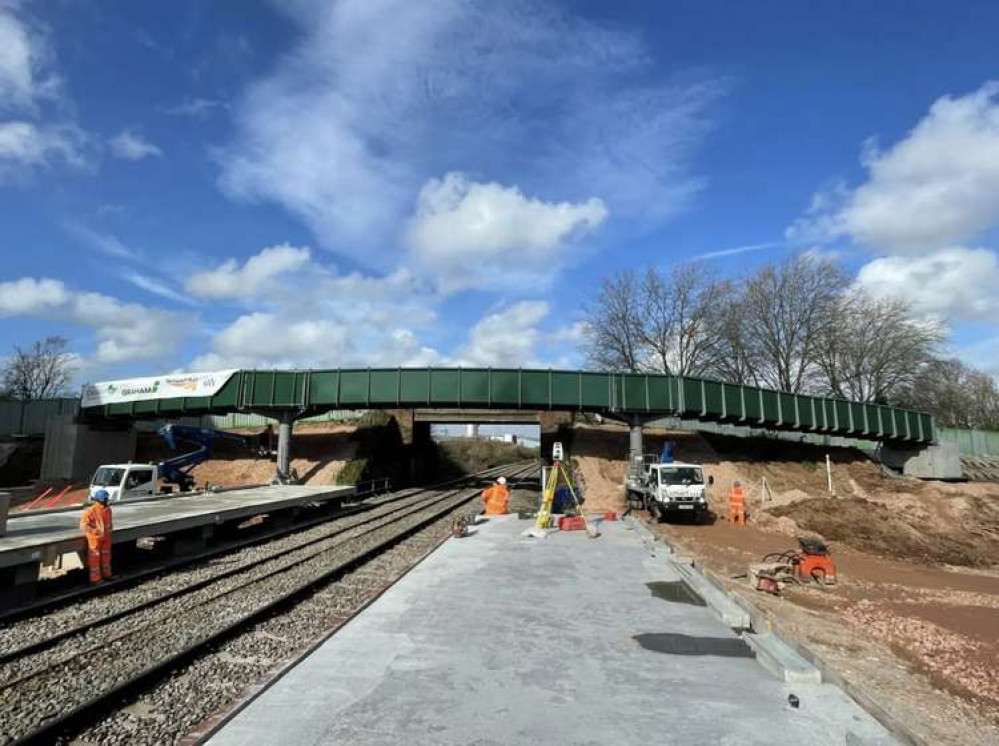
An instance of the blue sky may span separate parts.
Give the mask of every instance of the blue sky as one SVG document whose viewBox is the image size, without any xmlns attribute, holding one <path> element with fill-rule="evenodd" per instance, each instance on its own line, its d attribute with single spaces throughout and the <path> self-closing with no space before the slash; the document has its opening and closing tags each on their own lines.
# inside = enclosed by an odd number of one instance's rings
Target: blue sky
<svg viewBox="0 0 999 746">
<path fill-rule="evenodd" d="M 0 225 L 4 259 L 0 285 L 0 350 L 53 333 L 68 337 L 85 380 L 194 368 L 437 364 L 575 366 L 582 304 L 604 273 L 652 263 L 663 267 L 702 256 L 721 274 L 738 276 L 797 250 L 834 254 L 872 293 L 905 295 L 923 312 L 949 323 L 951 352 L 999 371 L 999 84 L 997 3 L 596 2 L 343 0 L 339 2 L 40 2 L 0 0 Z"/>
</svg>

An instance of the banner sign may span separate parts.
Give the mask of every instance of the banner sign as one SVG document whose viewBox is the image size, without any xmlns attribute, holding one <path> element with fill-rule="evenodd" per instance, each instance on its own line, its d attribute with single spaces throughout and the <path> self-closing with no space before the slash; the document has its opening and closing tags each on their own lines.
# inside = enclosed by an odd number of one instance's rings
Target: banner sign
<svg viewBox="0 0 999 746">
<path fill-rule="evenodd" d="M 203 397 L 215 395 L 238 369 L 197 373 L 182 373 L 153 377 L 138 378 L 88 384 L 84 384 L 82 391 L 82 406 L 87 407 L 126 402 L 183 397 Z"/>
</svg>

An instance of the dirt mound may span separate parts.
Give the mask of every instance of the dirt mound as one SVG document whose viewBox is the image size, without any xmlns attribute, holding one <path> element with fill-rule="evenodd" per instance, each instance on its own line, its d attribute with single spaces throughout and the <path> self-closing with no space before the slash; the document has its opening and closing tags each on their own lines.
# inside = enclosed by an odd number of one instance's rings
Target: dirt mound
<svg viewBox="0 0 999 746">
<path fill-rule="evenodd" d="M 984 483 L 951 484 L 889 477 L 864 453 L 854 449 L 825 447 L 768 438 L 746 439 L 720 435 L 649 428 L 644 435 L 646 453 L 659 453 L 665 440 L 673 441 L 675 459 L 704 464 L 705 475 L 715 479 L 708 491 L 710 507 L 717 515 L 725 516 L 728 492 L 736 480 L 747 487 L 749 520 L 760 529 L 787 536 L 799 531 L 812 531 L 857 549 L 924 563 L 935 562 L 965 566 L 999 565 L 999 485 Z M 588 509 L 624 510 L 623 484 L 627 469 L 628 431 L 623 425 L 577 426 L 573 429 L 572 458 L 586 490 Z M 828 493 L 825 459 L 829 454 L 835 497 Z"/>
<path fill-rule="evenodd" d="M 920 562 L 965 566 L 986 566 L 999 562 L 999 542 L 996 538 L 969 533 L 956 526 L 916 520 L 910 513 L 893 510 L 882 504 L 861 498 L 828 499 L 818 498 L 768 510 L 774 516 L 791 518 L 799 528 L 818 533 L 829 541 L 841 543 L 858 550 Z"/>
<path fill-rule="evenodd" d="M 294 433 L 291 466 L 298 474 L 301 484 L 332 485 L 343 466 L 355 457 L 358 445 L 353 436 L 356 430 L 354 425 L 332 424 L 323 423 L 323 427 L 296 428 Z M 194 468 L 192 472 L 198 487 L 208 484 L 226 487 L 250 486 L 269 483 L 275 474 L 275 462 L 273 458 L 261 458 L 250 448 L 234 441 L 218 440 L 214 445 L 212 458 Z M 169 458 L 194 448 L 183 443 L 178 451 L 173 451 L 155 434 L 141 434 L 137 444 L 137 462 L 154 462 Z M 253 436 L 255 432 L 246 431 L 241 434 Z"/>
<path fill-rule="evenodd" d="M 575 472 L 585 491 L 587 511 L 623 511 L 626 507 L 623 485 L 628 468 L 628 429 L 621 425 L 607 424 L 601 426 L 577 425 L 573 428 L 571 454 Z M 705 469 L 707 475 L 720 473 L 717 455 L 698 433 L 647 427 L 644 434 L 644 445 L 646 453 L 660 453 L 665 441 L 674 441 L 674 456 L 678 460 L 715 465 Z"/>
</svg>

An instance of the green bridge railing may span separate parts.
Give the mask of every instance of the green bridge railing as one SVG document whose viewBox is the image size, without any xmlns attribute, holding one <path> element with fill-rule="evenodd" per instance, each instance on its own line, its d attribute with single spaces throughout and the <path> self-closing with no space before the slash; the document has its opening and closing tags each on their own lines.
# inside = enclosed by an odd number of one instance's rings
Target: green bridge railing
<svg viewBox="0 0 999 746">
<path fill-rule="evenodd" d="M 735 423 L 771 429 L 826 433 L 875 440 L 933 442 L 936 438 L 935 420 L 928 414 L 887 406 L 796 394 L 696 378 L 659 374 L 630 374 L 584 371 L 470 368 L 373 368 L 296 371 L 238 370 L 214 396 L 166 398 L 104 405 L 83 410 L 87 416 L 149 419 L 176 416 L 246 412 L 270 416 L 288 412 L 299 418 L 337 409 L 412 408 L 473 408 L 584 411 L 612 415 L 675 416 L 706 421 Z"/>
</svg>

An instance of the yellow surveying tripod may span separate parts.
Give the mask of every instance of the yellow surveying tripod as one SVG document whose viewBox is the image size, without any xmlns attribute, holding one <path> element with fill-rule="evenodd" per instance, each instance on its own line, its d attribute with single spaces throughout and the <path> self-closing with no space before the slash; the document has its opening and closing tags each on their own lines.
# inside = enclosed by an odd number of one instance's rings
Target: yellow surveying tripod
<svg viewBox="0 0 999 746">
<path fill-rule="evenodd" d="M 556 491 L 561 483 L 567 487 L 571 496 L 577 512 L 583 519 L 587 534 L 592 538 L 596 538 L 599 534 L 595 527 L 590 524 L 580 506 L 576 491 L 569 473 L 564 464 L 564 450 L 561 442 L 556 442 L 553 449 L 553 465 L 548 475 L 544 489 L 541 508 L 537 514 L 535 526 L 535 531 L 546 531 L 551 521 L 551 511 Z"/>
</svg>

